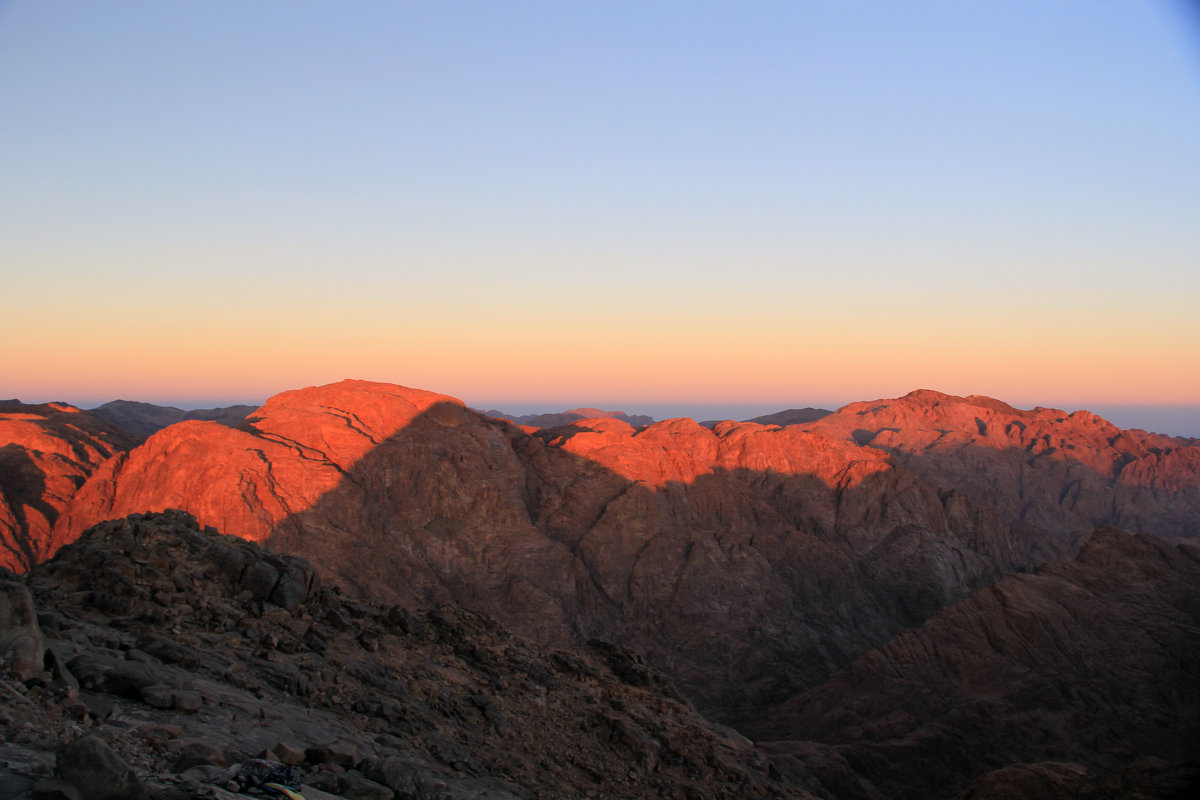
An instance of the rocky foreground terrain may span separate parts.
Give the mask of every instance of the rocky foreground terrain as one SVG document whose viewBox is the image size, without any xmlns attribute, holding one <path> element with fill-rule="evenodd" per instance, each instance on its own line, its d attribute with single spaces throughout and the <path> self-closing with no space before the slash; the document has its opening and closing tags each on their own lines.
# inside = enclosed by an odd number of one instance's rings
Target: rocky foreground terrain
<svg viewBox="0 0 1200 800">
<path fill-rule="evenodd" d="M 775 779 L 770 764 L 744 737 L 708 722 L 629 649 L 599 641 L 575 651 L 547 651 L 505 633 L 489 619 L 452 606 L 420 613 L 353 599 L 323 585 L 311 566 L 300 558 L 267 554 L 252 543 L 202 530 L 188 513 L 169 512 L 104 523 L 25 578 L 0 577 L 0 743 L 0 798 L 178 798 L 239 796 L 237 775 L 253 757 L 294 768 L 297 787 L 308 800 L 413 798 L 446 800 L 534 798 L 809 798 Z"/>
<path fill-rule="evenodd" d="M 1200 786 L 1200 550 L 1111 529 L 1098 530 L 1075 559 L 1001 580 L 856 660 L 829 681 L 741 724 L 761 745 L 701 717 L 662 676 L 628 648 L 596 640 L 576 650 L 546 650 L 506 633 L 489 619 L 448 605 L 422 613 L 351 598 L 322 582 L 308 562 L 201 528 L 185 511 L 170 511 L 103 523 L 23 578 L 0 574 L 0 798 L 86 800 L 260 796 L 262 774 L 281 775 L 308 800 L 577 798 L 959 798 L 965 800 L 1012 798 L 1191 798 Z"/>
</svg>

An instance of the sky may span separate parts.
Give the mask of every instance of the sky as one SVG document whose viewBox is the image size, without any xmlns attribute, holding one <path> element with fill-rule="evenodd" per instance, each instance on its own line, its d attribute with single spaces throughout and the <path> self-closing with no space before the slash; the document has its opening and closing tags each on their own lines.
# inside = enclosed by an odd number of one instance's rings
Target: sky
<svg viewBox="0 0 1200 800">
<path fill-rule="evenodd" d="M 279 391 L 354 377 L 441 391 L 481 408 L 826 407 L 924 389 L 988 395 L 1022 406 L 1170 409 L 1189 426 L 1200 394 L 1200 11 L 1181 2 L 538 2 L 109 2 L 0 0 L 0 397 L 92 405 L 119 397 L 191 406 L 260 401 Z"/>
</svg>

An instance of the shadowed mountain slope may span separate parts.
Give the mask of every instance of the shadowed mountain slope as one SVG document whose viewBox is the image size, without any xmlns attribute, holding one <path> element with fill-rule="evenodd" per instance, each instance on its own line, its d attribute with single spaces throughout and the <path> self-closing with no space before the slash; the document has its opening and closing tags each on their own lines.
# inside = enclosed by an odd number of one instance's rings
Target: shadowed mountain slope
<svg viewBox="0 0 1200 800">
<path fill-rule="evenodd" d="M 993 513 L 953 491 L 938 491 L 875 451 L 799 430 L 731 422 L 709 431 L 690 420 L 668 420 L 639 430 L 613 419 L 587 420 L 530 435 L 509 423 L 472 412 L 450 397 L 385 384 L 351 381 L 272 397 L 240 430 L 201 422 L 178 423 L 110 462 L 83 488 L 61 525 L 68 538 L 100 520 L 177 506 L 230 533 L 307 556 L 328 576 L 364 595 L 421 607 L 449 601 L 489 613 L 521 633 L 555 646 L 601 637 L 639 649 L 708 711 L 720 714 L 767 706 L 825 678 L 847 660 L 1019 565 L 1008 529 Z"/>
<path fill-rule="evenodd" d="M 128 449 L 134 442 L 128 435 L 86 412 L 63 403 L 25 404 L 13 400 L 0 403 L 0 566 L 20 572 L 48 558 L 66 541 L 55 533 L 55 523 L 82 483 L 99 465 L 115 453 Z"/>
<path fill-rule="evenodd" d="M 1200 538 L 1200 447 L 1192 440 L 1118 428 L 1087 411 L 1068 413 L 1053 409 L 1020 410 L 988 397 L 957 397 L 921 389 L 898 399 L 855 403 L 804 426 L 806 430 L 866 445 L 886 452 L 918 476 L 938 486 L 952 487 L 997 510 L 1013 525 L 1032 559 L 1039 561 L 1071 554 L 1094 527 L 1110 524 L 1126 530 L 1176 539 Z"/>
<path fill-rule="evenodd" d="M 973 797 L 1020 797 L 1020 787 L 1059 787 L 1054 797 L 1193 797 L 1200 784 L 1196 745 L 1200 740 L 1200 548 L 1102 527 L 1091 536 L 1074 561 L 1046 564 L 1035 574 L 1013 575 L 934 615 L 923 625 L 858 658 L 828 682 L 744 723 L 746 732 L 760 739 L 784 740 L 770 746 L 781 766 L 823 793 L 843 799 L 952 797 L 981 773 L 1030 762 L 1061 762 L 991 775 L 974 788 Z M 1122 781 L 1154 781 L 1155 773 L 1175 773 L 1162 794 L 1121 789 Z"/>
</svg>

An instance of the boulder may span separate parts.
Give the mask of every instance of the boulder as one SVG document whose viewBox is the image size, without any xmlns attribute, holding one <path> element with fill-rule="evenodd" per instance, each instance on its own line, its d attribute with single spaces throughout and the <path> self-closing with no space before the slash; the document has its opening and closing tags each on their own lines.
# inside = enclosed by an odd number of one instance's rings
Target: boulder
<svg viewBox="0 0 1200 800">
<path fill-rule="evenodd" d="M 135 699 L 143 699 L 143 691 L 151 687 L 166 685 L 170 682 L 160 666 L 117 658 L 99 653 L 84 653 L 70 660 L 66 665 L 83 688 Z"/>
<path fill-rule="evenodd" d="M 31 593 L 24 583 L 6 570 L 0 567 L 0 673 L 14 674 L 19 680 L 26 680 L 42 672 L 44 668 L 44 642 L 38 624 L 36 611 Z"/>
<path fill-rule="evenodd" d="M 82 795 L 85 800 L 147 800 L 148 794 L 132 768 L 119 757 L 103 739 L 95 735 L 87 735 L 64 747 L 57 754 L 55 772 L 58 777 L 75 787 Z"/>
</svg>

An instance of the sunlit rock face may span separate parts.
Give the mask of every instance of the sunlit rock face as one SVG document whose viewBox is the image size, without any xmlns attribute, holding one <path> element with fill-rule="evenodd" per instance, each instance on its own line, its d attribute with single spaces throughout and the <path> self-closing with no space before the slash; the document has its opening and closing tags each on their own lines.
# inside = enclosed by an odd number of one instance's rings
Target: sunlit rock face
<svg viewBox="0 0 1200 800">
<path fill-rule="evenodd" d="M 1122 430 L 1086 410 L 1070 413 L 1044 407 L 1021 411 L 997 400 L 980 396 L 958 397 L 922 390 L 894 400 L 854 403 L 816 421 L 803 425 L 803 429 L 881 449 L 921 478 L 939 486 L 953 487 L 998 510 L 1020 535 L 1025 550 L 1035 561 L 1071 554 L 1097 525 L 1111 524 L 1127 530 L 1180 539 L 1200 539 L 1200 448 L 1195 440 L 1169 437 L 1137 430 Z"/>
<path fill-rule="evenodd" d="M 977 777 L 1010 765 L 1028 766 L 989 774 L 972 787 L 969 797 L 1191 797 L 1200 786 L 1200 765 L 1195 762 L 1195 743 L 1200 740 L 1200 548 L 1105 527 L 1090 536 L 1074 560 L 1046 564 L 1034 574 L 1013 575 L 932 616 L 924 624 L 859 657 L 829 681 L 764 714 L 743 720 L 746 732 L 758 738 L 782 740 L 771 747 L 783 769 L 820 785 L 841 787 L 839 798 L 893 797 L 900 798 L 953 797 Z"/>
<path fill-rule="evenodd" d="M 826 677 L 847 660 L 1021 564 L 1008 528 L 994 513 L 961 495 L 921 481 L 876 450 L 790 427 L 725 422 L 711 431 L 689 420 L 670 420 L 639 429 L 615 419 L 584 419 L 559 428 L 533 431 L 471 411 L 451 397 L 385 384 L 349 381 L 282 394 L 270 400 L 238 430 L 203 422 L 177 423 L 111 461 L 82 489 L 57 530 L 67 540 L 100 520 L 177 507 L 222 530 L 308 557 L 324 574 L 362 594 L 417 606 L 452 601 L 494 616 L 523 634 L 556 646 L 599 637 L 632 646 L 666 671 L 706 709 L 721 713 L 766 705 Z"/>
<path fill-rule="evenodd" d="M 72 540 L 94 522 L 143 511 L 186 508 L 211 525 L 228 529 L 245 539 L 262 542 L 291 514 L 311 508 L 323 493 L 333 490 L 359 460 L 436 403 L 457 404 L 445 395 L 362 381 L 346 381 L 333 385 L 286 392 L 271 399 L 237 429 L 212 421 L 184 421 L 161 430 L 139 447 L 104 465 L 97 479 L 82 489 L 72 510 L 58 526 L 66 540 Z"/>
<path fill-rule="evenodd" d="M 0 401 L 0 566 L 20 573 L 50 557 L 66 540 L 56 533 L 55 524 L 81 484 L 109 457 L 130 447 L 133 441 L 127 435 L 87 413 L 66 404 L 25 404 L 14 401 Z"/>
</svg>

